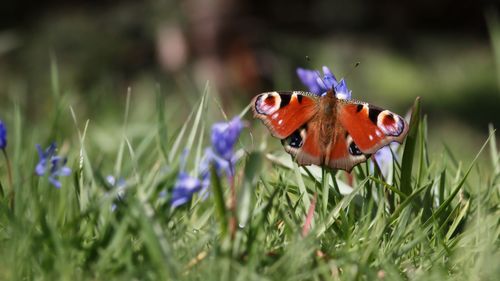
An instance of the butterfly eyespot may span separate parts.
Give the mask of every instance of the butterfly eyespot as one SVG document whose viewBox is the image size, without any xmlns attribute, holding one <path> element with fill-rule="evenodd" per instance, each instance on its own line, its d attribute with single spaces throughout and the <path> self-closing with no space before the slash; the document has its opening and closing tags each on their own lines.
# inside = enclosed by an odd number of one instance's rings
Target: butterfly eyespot
<svg viewBox="0 0 500 281">
<path fill-rule="evenodd" d="M 398 116 L 393 114 L 389 111 L 386 110 L 381 112 L 378 116 L 377 121 L 377 126 L 382 130 L 385 135 L 390 136 L 396 136 L 394 137 L 400 136 L 403 131 L 404 131 L 405 127 L 404 121 Z"/>
<path fill-rule="evenodd" d="M 363 154 L 356 144 L 352 141 L 349 146 L 349 153 L 354 156 L 358 156 Z"/>
<path fill-rule="evenodd" d="M 288 137 L 282 141 L 285 144 L 293 148 L 298 148 L 302 147 L 303 143 L 303 139 L 301 135 L 300 130 L 297 130 Z"/>
<path fill-rule="evenodd" d="M 393 114 L 389 113 L 388 115 L 387 113 L 383 119 L 384 126 L 385 125 L 389 125 L 395 122 L 395 120 Z"/>
<path fill-rule="evenodd" d="M 272 93 L 267 93 L 259 95 L 257 98 L 254 105 L 255 109 L 258 114 L 269 115 L 273 114 L 274 113 L 278 110 L 280 109 L 280 104 L 282 103 L 281 98 L 279 94 L 274 92 L 270 92 Z"/>
<path fill-rule="evenodd" d="M 274 100 L 275 100 L 274 96 L 267 96 L 264 100 L 265 104 L 268 105 L 272 106 L 276 103 L 275 102 Z"/>
</svg>

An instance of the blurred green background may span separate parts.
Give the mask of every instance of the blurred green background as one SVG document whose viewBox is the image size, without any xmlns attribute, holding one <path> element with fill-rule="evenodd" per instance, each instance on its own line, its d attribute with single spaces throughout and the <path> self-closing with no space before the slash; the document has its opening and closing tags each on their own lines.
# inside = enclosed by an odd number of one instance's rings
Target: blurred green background
<svg viewBox="0 0 500 281">
<path fill-rule="evenodd" d="M 305 90 L 295 75 L 296 66 L 319 69 L 324 65 L 329 66 L 338 77 L 345 77 L 354 98 L 387 108 L 404 115 L 417 95 L 422 97 L 423 112 L 428 115 L 430 151 L 441 151 L 443 142 L 464 159 L 471 159 L 487 137 L 488 124 L 500 125 L 500 26 L 497 1 L 407 1 L 274 1 L 198 0 L 176 1 L 46 1 L 20 0 L 0 4 L 0 118 L 9 122 L 12 105 L 19 104 L 29 129 L 41 131 L 44 118 L 56 108 L 51 93 L 59 90 L 73 107 L 81 120 L 90 119 L 96 136 L 105 139 L 99 144 L 103 151 L 114 149 L 116 144 L 105 140 L 109 133 L 120 129 L 127 89 L 132 91 L 132 120 L 143 123 L 153 118 L 157 89 L 167 96 L 166 111 L 172 121 L 181 124 L 209 80 L 211 93 L 229 115 L 239 113 L 256 93 L 272 90 Z M 51 83 L 55 72 L 60 82 L 56 87 Z M 221 114 L 213 109 L 214 120 L 221 118 Z"/>
</svg>

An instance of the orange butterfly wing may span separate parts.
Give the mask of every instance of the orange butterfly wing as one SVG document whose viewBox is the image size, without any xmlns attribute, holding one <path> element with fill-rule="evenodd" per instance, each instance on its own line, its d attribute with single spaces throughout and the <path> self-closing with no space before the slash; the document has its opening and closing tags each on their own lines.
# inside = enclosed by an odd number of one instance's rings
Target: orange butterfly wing
<svg viewBox="0 0 500 281">
<path fill-rule="evenodd" d="M 338 118 L 341 124 L 352 137 L 353 141 L 362 152 L 366 154 L 370 154 L 374 153 L 382 147 L 394 141 L 402 143 L 408 131 L 409 126 L 405 120 L 400 116 L 387 110 L 382 109 L 368 104 L 355 101 L 351 101 L 339 100 L 338 107 Z"/>
<path fill-rule="evenodd" d="M 281 141 L 286 151 L 291 154 L 300 165 L 308 165 L 312 164 L 319 165 L 323 165 L 324 152 L 319 144 L 320 133 L 319 128 L 319 118 L 313 118 L 304 126 L 295 131 L 289 136 Z"/>
<path fill-rule="evenodd" d="M 283 139 L 289 136 L 306 123 L 318 112 L 318 99 L 312 95 L 302 92 L 295 92 L 273 92 L 263 93 L 257 96 L 253 99 L 251 104 L 255 117 L 261 119 L 271 132 L 272 136 Z"/>
<path fill-rule="evenodd" d="M 324 147 L 320 142 L 320 118 L 312 118 L 306 125 L 296 131 L 291 135 L 283 140 L 282 143 L 286 151 L 291 154 L 300 165 L 310 165 L 310 164 L 327 166 L 331 168 L 343 169 L 350 172 L 354 166 L 367 160 L 368 156 L 363 153 L 357 148 L 352 139 L 341 126 L 337 126 L 333 137 L 329 143 Z"/>
<path fill-rule="evenodd" d="M 363 153 L 359 149 L 353 141 L 352 137 L 344 131 L 340 133 L 336 134 L 329 147 L 329 158 L 325 160 L 325 165 L 331 168 L 342 169 L 350 172 L 354 166 L 358 164 L 367 160 L 370 156 Z"/>
</svg>

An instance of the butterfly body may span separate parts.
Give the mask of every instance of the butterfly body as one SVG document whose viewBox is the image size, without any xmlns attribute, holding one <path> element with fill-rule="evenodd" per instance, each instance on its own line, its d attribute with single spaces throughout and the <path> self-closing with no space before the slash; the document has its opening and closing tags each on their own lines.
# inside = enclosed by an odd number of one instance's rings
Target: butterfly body
<svg viewBox="0 0 500 281">
<path fill-rule="evenodd" d="M 292 91 L 294 92 L 273 92 L 263 93 L 255 97 L 252 101 L 252 107 L 255 117 L 262 120 L 273 136 L 280 139 L 286 151 L 291 154 L 300 165 L 308 165 L 313 164 L 351 171 L 354 166 L 367 160 L 371 154 L 393 141 L 402 142 L 408 130 L 408 126 L 404 119 L 393 113 L 365 103 L 352 100 L 338 99 L 332 90 L 319 97 L 306 92 Z"/>
</svg>

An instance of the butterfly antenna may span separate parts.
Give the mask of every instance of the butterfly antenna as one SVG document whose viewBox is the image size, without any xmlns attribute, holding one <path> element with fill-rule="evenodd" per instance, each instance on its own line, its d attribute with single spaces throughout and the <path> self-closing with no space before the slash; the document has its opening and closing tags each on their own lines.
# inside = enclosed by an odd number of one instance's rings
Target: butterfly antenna
<svg viewBox="0 0 500 281">
<path fill-rule="evenodd" d="M 353 73 L 356 68 L 360 65 L 360 62 L 356 62 L 353 66 L 345 76 L 341 78 L 342 79 L 340 80 L 345 79 Z"/>
</svg>

